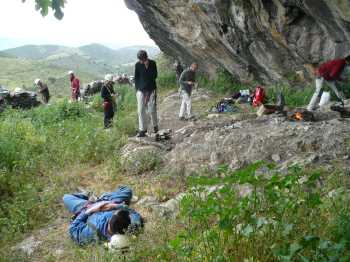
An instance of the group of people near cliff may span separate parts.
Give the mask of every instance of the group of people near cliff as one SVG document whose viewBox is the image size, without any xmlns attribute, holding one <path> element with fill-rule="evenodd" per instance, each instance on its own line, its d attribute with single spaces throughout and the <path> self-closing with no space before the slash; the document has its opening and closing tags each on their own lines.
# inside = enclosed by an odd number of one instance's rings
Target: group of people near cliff
<svg viewBox="0 0 350 262">
<path fill-rule="evenodd" d="M 157 87 L 156 80 L 158 76 L 157 66 L 155 61 L 148 58 L 147 52 L 143 50 L 140 50 L 137 55 L 138 61 L 135 66 L 135 70 L 134 79 L 136 92 L 138 116 L 138 122 L 139 124 L 137 137 L 146 137 L 149 125 L 148 120 L 150 117 L 152 124 L 154 133 L 157 134 L 159 130 L 157 110 Z M 183 121 L 193 118 L 191 103 L 191 94 L 196 82 L 196 72 L 198 67 L 197 63 L 192 63 L 188 69 L 184 70 L 179 63 L 177 67 L 176 66 L 177 79 L 180 85 L 182 101 L 179 115 L 179 119 Z M 114 114 L 116 108 L 115 99 L 116 94 L 113 88 L 114 83 L 111 75 L 105 75 L 105 84 L 101 91 L 101 95 L 104 101 L 103 103 L 104 111 L 104 122 L 105 128 L 109 128 L 111 126 Z"/>
<path fill-rule="evenodd" d="M 72 239 L 77 243 L 81 245 L 102 240 L 110 241 L 113 235 L 124 235 L 129 232 L 134 233 L 143 227 L 143 220 L 140 214 L 129 207 L 132 196 L 132 192 L 130 188 L 123 186 L 112 192 L 106 193 L 94 201 L 89 200 L 89 196 L 84 193 L 68 194 L 63 197 L 63 201 L 66 208 L 73 214 L 73 218 L 69 227 L 69 233 Z M 135 81 L 138 115 L 138 137 L 146 137 L 148 127 L 147 112 L 152 120 L 153 130 L 157 135 L 159 130 L 158 126 L 157 105 L 157 89 L 156 80 L 158 75 L 156 62 L 148 58 L 146 51 L 142 50 L 137 53 L 138 61 L 135 66 Z M 345 81 L 345 73 L 350 65 L 350 56 L 329 61 L 321 65 L 316 72 L 316 89 L 307 108 L 310 111 L 315 110 L 324 83 L 326 83 L 334 92 L 341 103 L 344 103 L 344 98 L 337 88 L 337 81 Z M 191 96 L 193 89 L 196 85 L 196 71 L 199 69 L 197 63 L 192 63 L 189 68 L 184 70 L 180 63 L 176 63 L 175 69 L 182 100 L 179 115 L 179 120 L 184 121 L 192 118 Z M 106 75 L 104 84 L 101 91 L 101 97 L 103 98 L 104 116 L 104 124 L 105 128 L 109 128 L 112 124 L 113 119 L 116 108 L 116 93 L 113 87 L 114 83 L 112 75 Z M 80 84 L 79 79 L 75 77 L 74 72 L 70 71 L 69 73 L 72 91 L 72 100 L 77 101 L 80 95 Z M 49 102 L 49 94 L 47 86 L 38 79 L 34 81 L 39 88 L 39 92 L 42 94 L 44 101 Z"/>
</svg>

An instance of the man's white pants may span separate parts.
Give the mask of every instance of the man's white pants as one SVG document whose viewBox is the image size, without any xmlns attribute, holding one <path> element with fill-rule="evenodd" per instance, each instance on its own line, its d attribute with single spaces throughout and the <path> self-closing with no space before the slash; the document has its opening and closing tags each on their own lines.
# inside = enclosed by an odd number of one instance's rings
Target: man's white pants
<svg viewBox="0 0 350 262">
<path fill-rule="evenodd" d="M 331 81 L 327 81 L 322 77 L 318 78 L 317 77 L 315 81 L 316 85 L 316 89 L 313 95 L 307 108 L 307 110 L 311 111 L 315 109 L 316 105 L 318 102 L 323 85 L 324 81 L 328 85 L 340 100 L 343 101 L 343 98 L 341 94 L 338 90 L 335 84 L 335 82 Z"/>
<path fill-rule="evenodd" d="M 138 91 L 136 93 L 138 108 L 139 132 L 140 131 L 147 131 L 148 125 L 148 115 L 149 113 L 152 121 L 153 128 L 158 126 L 158 121 L 156 103 L 156 93 L 155 91 L 151 93 L 148 101 L 146 101 L 144 92 Z"/>
<path fill-rule="evenodd" d="M 186 91 L 182 90 L 181 93 L 182 99 L 179 116 L 180 118 L 185 117 L 185 113 L 189 119 L 190 118 L 192 117 L 192 106 L 191 97 Z"/>
</svg>

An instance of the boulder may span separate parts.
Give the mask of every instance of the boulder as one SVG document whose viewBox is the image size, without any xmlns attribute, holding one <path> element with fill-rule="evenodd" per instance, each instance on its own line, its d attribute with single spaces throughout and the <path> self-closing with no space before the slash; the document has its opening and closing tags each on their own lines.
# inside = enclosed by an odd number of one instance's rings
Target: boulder
<svg viewBox="0 0 350 262">
<path fill-rule="evenodd" d="M 37 94 L 34 92 L 26 91 L 22 89 L 18 88 L 16 88 L 14 92 L 10 95 L 9 102 L 13 108 L 20 108 L 25 109 L 35 107 L 40 105 L 42 103 L 41 102 L 37 100 Z"/>
</svg>

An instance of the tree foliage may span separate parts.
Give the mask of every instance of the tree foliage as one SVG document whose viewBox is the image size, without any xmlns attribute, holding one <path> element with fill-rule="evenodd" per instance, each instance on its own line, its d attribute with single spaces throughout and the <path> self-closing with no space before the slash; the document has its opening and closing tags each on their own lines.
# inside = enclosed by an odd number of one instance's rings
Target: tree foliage
<svg viewBox="0 0 350 262">
<path fill-rule="evenodd" d="M 64 15 L 62 8 L 64 8 L 64 4 L 66 3 L 66 0 L 35 0 L 36 6 L 36 10 L 42 12 L 40 13 L 44 16 L 46 16 L 49 12 L 50 7 L 54 12 L 54 16 L 58 19 L 62 19 Z M 27 0 L 22 0 L 22 2 L 25 2 Z"/>
</svg>

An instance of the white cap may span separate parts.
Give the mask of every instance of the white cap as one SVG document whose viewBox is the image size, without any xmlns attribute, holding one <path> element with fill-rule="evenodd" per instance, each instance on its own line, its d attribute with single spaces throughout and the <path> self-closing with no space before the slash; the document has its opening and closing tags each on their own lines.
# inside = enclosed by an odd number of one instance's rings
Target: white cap
<svg viewBox="0 0 350 262">
<path fill-rule="evenodd" d="M 41 83 L 41 80 L 39 79 L 35 79 L 34 84 L 38 85 L 40 81 Z"/>
<path fill-rule="evenodd" d="M 74 71 L 70 70 L 68 73 L 68 75 L 70 75 L 74 74 Z"/>
<path fill-rule="evenodd" d="M 108 81 L 113 81 L 113 76 L 114 75 L 108 74 L 106 75 L 105 76 L 105 80 Z"/>
</svg>

